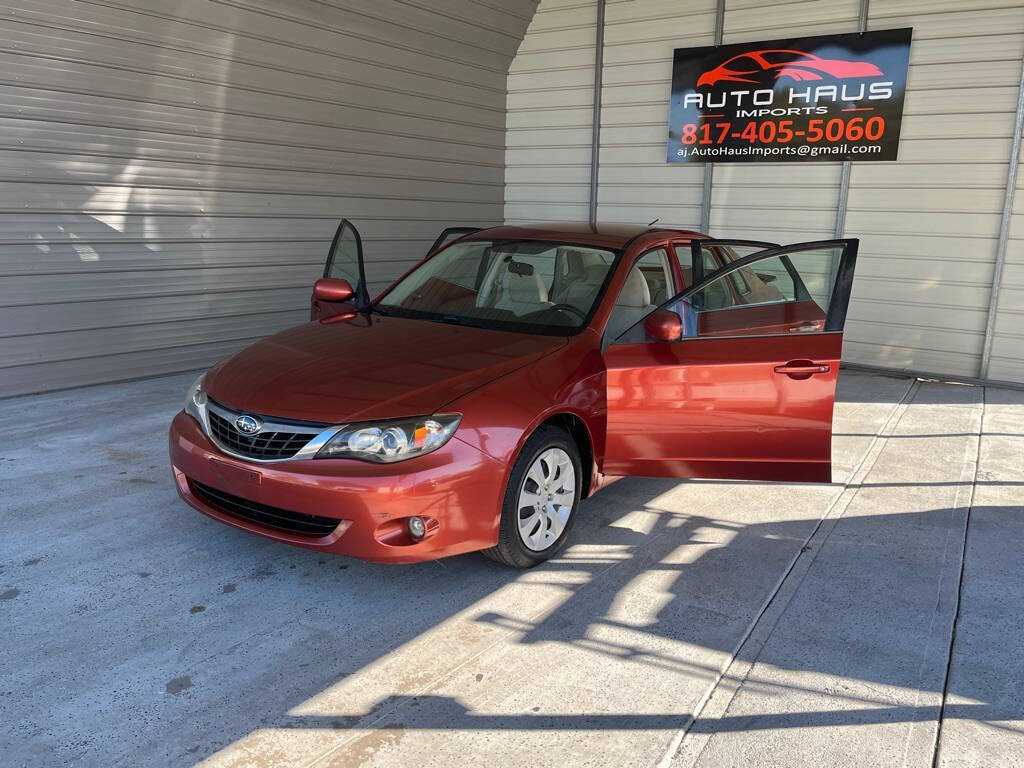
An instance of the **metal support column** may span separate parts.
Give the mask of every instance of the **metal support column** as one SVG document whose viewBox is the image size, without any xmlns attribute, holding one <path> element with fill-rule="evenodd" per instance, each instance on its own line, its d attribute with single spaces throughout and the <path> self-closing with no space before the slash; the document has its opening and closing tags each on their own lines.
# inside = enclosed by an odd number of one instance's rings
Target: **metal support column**
<svg viewBox="0 0 1024 768">
<path fill-rule="evenodd" d="M 838 196 L 835 229 L 835 238 L 839 239 L 844 237 L 849 188 L 852 166 L 850 160 L 844 160 L 841 169 L 840 186 Z M 858 23 L 858 32 L 862 34 L 867 31 L 867 25 L 869 9 L 869 0 L 860 0 Z"/>
<path fill-rule="evenodd" d="M 978 378 L 983 379 L 989 378 L 989 369 L 997 316 L 1000 290 L 1006 257 L 1016 184 L 1020 159 L 1022 139 L 1024 131 L 1024 65 L 1022 65 L 1015 119 L 1015 125 L 1009 160 L 1001 223 L 997 245 L 987 319 Z"/>
<path fill-rule="evenodd" d="M 589 206 L 589 221 L 592 228 L 596 227 L 597 219 L 601 114 L 604 39 L 606 0 L 598 0 L 597 5 L 594 82 L 592 128 L 592 145 Z"/>
<path fill-rule="evenodd" d="M 713 163 L 706 161 L 704 168 L 701 217 L 699 231 L 706 234 L 709 232 L 710 224 L 711 201 L 713 178 Z M 724 26 L 725 0 L 717 0 L 714 33 L 714 46 L 722 45 Z"/>
</svg>

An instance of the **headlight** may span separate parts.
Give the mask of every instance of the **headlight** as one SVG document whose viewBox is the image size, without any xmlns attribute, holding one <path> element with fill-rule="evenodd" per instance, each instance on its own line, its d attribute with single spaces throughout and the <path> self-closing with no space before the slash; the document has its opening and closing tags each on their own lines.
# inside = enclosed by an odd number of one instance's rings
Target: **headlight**
<svg viewBox="0 0 1024 768">
<path fill-rule="evenodd" d="M 206 404 L 205 378 L 206 374 L 204 373 L 197 378 L 188 389 L 185 401 L 184 411 L 202 424 L 201 408 Z"/>
<path fill-rule="evenodd" d="M 332 437 L 317 453 L 316 458 L 350 458 L 382 463 L 396 462 L 426 454 L 443 446 L 453 435 L 461 419 L 457 413 L 383 422 L 375 422 L 349 425 Z"/>
</svg>

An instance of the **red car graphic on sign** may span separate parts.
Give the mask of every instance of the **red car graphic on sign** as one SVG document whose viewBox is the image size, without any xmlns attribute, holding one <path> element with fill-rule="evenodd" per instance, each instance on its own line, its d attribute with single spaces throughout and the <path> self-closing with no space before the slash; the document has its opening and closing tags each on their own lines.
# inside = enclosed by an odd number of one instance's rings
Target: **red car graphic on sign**
<svg viewBox="0 0 1024 768">
<path fill-rule="evenodd" d="M 884 73 L 871 62 L 827 59 L 803 51 L 783 49 L 772 49 L 751 52 L 737 55 L 715 68 L 704 72 L 697 81 L 698 86 L 713 86 L 720 82 L 758 83 L 765 72 L 774 72 L 776 80 L 789 77 L 797 81 L 820 80 L 823 75 L 838 79 L 880 76 Z"/>
</svg>

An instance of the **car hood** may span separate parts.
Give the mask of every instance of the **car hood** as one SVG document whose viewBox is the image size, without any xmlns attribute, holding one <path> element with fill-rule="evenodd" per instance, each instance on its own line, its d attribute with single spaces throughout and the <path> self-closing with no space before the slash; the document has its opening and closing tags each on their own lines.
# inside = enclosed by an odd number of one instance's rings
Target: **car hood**
<svg viewBox="0 0 1024 768">
<path fill-rule="evenodd" d="M 340 322 L 313 322 L 278 333 L 252 345 L 211 370 L 207 378 L 207 392 L 213 400 L 235 409 L 286 419 L 341 423 L 429 414 L 465 394 L 568 344 L 566 338 L 499 331 L 378 315 L 360 316 Z"/>
</svg>

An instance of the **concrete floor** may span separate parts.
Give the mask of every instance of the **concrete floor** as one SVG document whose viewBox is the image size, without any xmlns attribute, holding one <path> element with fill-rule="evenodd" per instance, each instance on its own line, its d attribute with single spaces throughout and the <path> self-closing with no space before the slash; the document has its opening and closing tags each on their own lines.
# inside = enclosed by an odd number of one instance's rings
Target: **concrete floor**
<svg viewBox="0 0 1024 768">
<path fill-rule="evenodd" d="M 938 747 L 938 765 L 1024 765 L 1024 393 L 843 372 L 836 411 L 834 475 L 845 482 L 824 486 L 623 479 L 584 502 L 571 547 L 557 560 L 523 574 L 473 555 L 418 566 L 386 567 L 321 556 L 258 539 L 203 517 L 176 498 L 167 464 L 165 433 L 191 379 L 189 374 L 0 402 L 0 628 L 0 752 L 2 765 L 451 766 L 931 765 Z"/>
</svg>

